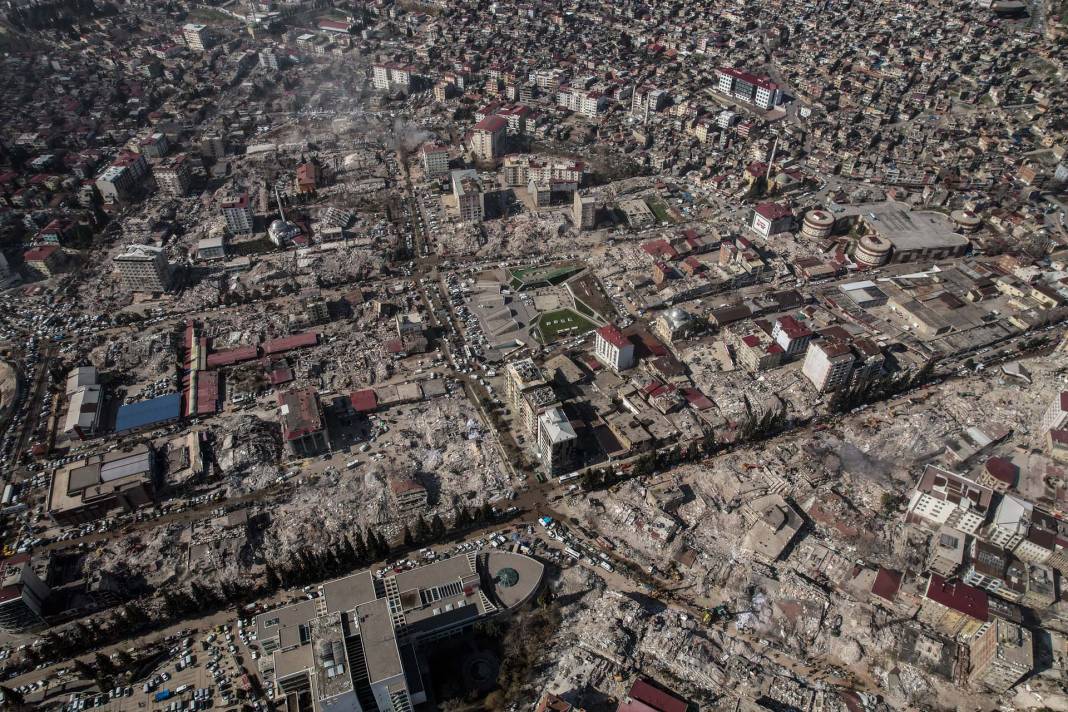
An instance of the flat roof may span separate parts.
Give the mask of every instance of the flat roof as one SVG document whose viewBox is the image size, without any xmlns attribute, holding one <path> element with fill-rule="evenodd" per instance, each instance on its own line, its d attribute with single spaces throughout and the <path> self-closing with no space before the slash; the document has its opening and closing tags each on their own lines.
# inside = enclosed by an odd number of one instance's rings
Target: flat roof
<svg viewBox="0 0 1068 712">
<path fill-rule="evenodd" d="M 115 432 L 123 432 L 152 426 L 156 424 L 178 419 L 181 412 L 180 406 L 181 396 L 178 392 L 151 399 L 121 406 L 118 410 L 115 428 Z"/>
<path fill-rule="evenodd" d="M 357 617 L 369 681 L 373 684 L 404 673 L 387 599 L 381 598 L 357 607 Z"/>
</svg>

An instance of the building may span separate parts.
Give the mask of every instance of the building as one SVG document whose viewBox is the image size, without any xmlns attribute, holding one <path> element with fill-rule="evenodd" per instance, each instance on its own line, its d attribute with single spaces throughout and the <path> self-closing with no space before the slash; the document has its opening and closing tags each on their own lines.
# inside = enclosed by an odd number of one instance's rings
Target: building
<svg viewBox="0 0 1068 712">
<path fill-rule="evenodd" d="M 519 608 L 531 600 L 540 587 L 544 571 L 542 563 L 520 554 L 496 550 L 472 552 L 376 578 L 369 570 L 323 584 L 321 598 L 301 601 L 257 615 L 254 624 L 255 636 L 274 675 L 268 679 L 269 694 L 280 707 L 318 712 L 360 712 L 374 708 L 382 712 L 408 712 L 427 700 L 426 682 L 421 675 L 428 662 L 420 656 L 425 642 L 466 634 L 479 622 Z"/>
<path fill-rule="evenodd" d="M 808 211 L 805 215 L 800 233 L 802 237 L 814 240 L 821 240 L 830 236 L 833 230 L 835 223 L 835 219 L 832 213 L 825 210 L 818 209 Z"/>
<path fill-rule="evenodd" d="M 742 540 L 741 546 L 766 562 L 770 563 L 779 559 L 804 525 L 804 521 L 796 509 L 779 494 L 769 494 L 753 500 L 745 505 L 744 516 L 750 528 Z"/>
<path fill-rule="evenodd" d="M 1068 391 L 1062 391 L 1055 396 L 1050 403 L 1042 418 L 1040 431 L 1059 430 L 1064 429 L 1068 423 Z"/>
<path fill-rule="evenodd" d="M 993 491 L 974 482 L 932 465 L 928 465 L 912 493 L 907 510 L 907 517 L 910 522 L 923 524 L 935 529 L 945 525 L 956 529 L 966 534 L 975 535 L 984 524 L 990 512 Z"/>
<path fill-rule="evenodd" d="M 423 145 L 420 152 L 420 156 L 423 170 L 425 175 L 429 177 L 435 177 L 447 175 L 449 172 L 449 153 L 446 147 L 428 143 Z"/>
<path fill-rule="evenodd" d="M 737 360 L 750 371 L 757 372 L 775 368 L 781 365 L 786 351 L 762 330 L 757 329 L 752 333 L 746 334 L 737 339 L 734 345 Z"/>
<path fill-rule="evenodd" d="M 494 115 L 489 115 L 480 121 L 472 128 L 468 143 L 470 152 L 476 161 L 491 161 L 498 157 L 502 151 L 504 138 L 508 124 L 504 118 Z"/>
<path fill-rule="evenodd" d="M 171 195 L 186 196 L 192 183 L 191 164 L 185 153 L 161 159 L 154 168 L 153 172 L 158 188 L 163 192 Z"/>
<path fill-rule="evenodd" d="M 425 486 L 413 479 L 407 477 L 397 476 L 389 479 L 390 492 L 397 509 L 403 512 L 426 508 L 428 501 L 428 494 Z"/>
<path fill-rule="evenodd" d="M 103 202 L 110 204 L 127 200 L 135 190 L 136 184 L 136 179 L 132 171 L 126 166 L 110 165 L 97 177 L 95 184 Z"/>
<path fill-rule="evenodd" d="M 616 326 L 610 324 L 596 329 L 595 344 L 595 356 L 603 363 L 617 372 L 632 368 L 635 362 L 635 348 L 633 343 L 628 340 Z"/>
<path fill-rule="evenodd" d="M 62 251 L 57 245 L 44 245 L 26 250 L 23 254 L 23 258 L 27 266 L 45 277 L 50 277 L 61 269 L 62 263 Z"/>
<path fill-rule="evenodd" d="M 117 450 L 80 459 L 53 471 L 47 506 L 49 517 L 60 526 L 73 526 L 103 518 L 118 510 L 129 512 L 153 504 L 155 491 L 155 459 L 153 451 L 143 443 L 124 450 Z"/>
<path fill-rule="evenodd" d="M 68 400 L 67 409 L 62 432 L 69 438 L 83 439 L 97 430 L 102 406 L 102 391 L 97 379 L 97 371 L 95 367 L 76 367 L 70 371 L 67 378 L 66 393 Z"/>
<path fill-rule="evenodd" d="M 626 695 L 617 707 L 616 712 L 687 712 L 689 705 L 683 700 L 673 694 L 655 686 L 647 679 L 639 678 L 634 682 Z"/>
<path fill-rule="evenodd" d="M 320 178 L 320 174 L 318 166 L 311 162 L 306 162 L 301 164 L 297 167 L 294 182 L 294 190 L 296 195 L 309 195 L 316 193 Z"/>
<path fill-rule="evenodd" d="M 577 449 L 577 434 L 561 407 L 554 406 L 542 413 L 538 419 L 537 434 L 537 447 L 539 456 L 548 473 L 554 475 L 566 473 L 574 466 Z"/>
<path fill-rule="evenodd" d="M 574 194 L 572 217 L 573 222 L 576 227 L 581 230 L 593 229 L 596 225 L 597 221 L 597 211 L 598 209 L 596 197 L 588 195 L 582 195 L 577 189 Z"/>
<path fill-rule="evenodd" d="M 199 151 L 202 156 L 218 161 L 225 157 L 226 151 L 226 146 L 224 138 L 217 134 L 207 134 L 201 138 L 199 146 Z"/>
<path fill-rule="evenodd" d="M 410 92 L 415 71 L 415 66 L 390 62 L 388 63 L 375 63 L 372 68 L 372 81 L 375 88 L 381 91 L 400 91 L 406 93 Z"/>
<path fill-rule="evenodd" d="M 931 551 L 928 563 L 928 569 L 947 578 L 951 577 L 962 567 L 967 546 L 967 536 L 963 533 L 950 527 L 943 526 L 933 537 L 931 543 Z"/>
<path fill-rule="evenodd" d="M 198 241 L 196 256 L 198 260 L 205 261 L 221 259 L 225 259 L 226 255 L 226 242 L 223 235 L 219 235 L 214 237 L 205 237 Z"/>
<path fill-rule="evenodd" d="M 1032 634 L 1029 630 L 1009 621 L 995 617 L 969 642 L 969 678 L 972 684 L 985 686 L 998 695 L 1007 692 L 1024 676 L 1031 672 L 1034 666 L 1034 650 Z"/>
<path fill-rule="evenodd" d="M 848 344 L 836 339 L 825 339 L 811 345 L 807 350 L 802 371 L 819 392 L 824 393 L 839 390 L 849 385 L 854 360 L 854 355 Z"/>
<path fill-rule="evenodd" d="M 283 440 L 293 456 L 309 456 L 329 451 L 331 446 L 325 420 L 325 415 L 316 390 L 310 387 L 280 392 L 277 397 L 281 417 Z"/>
<path fill-rule="evenodd" d="M 989 621 L 989 603 L 987 595 L 984 591 L 960 582 L 951 583 L 938 574 L 931 574 L 917 616 L 918 620 L 949 637 L 966 639 L 976 634 Z"/>
<path fill-rule="evenodd" d="M 254 232 L 254 216 L 250 199 L 247 193 L 243 192 L 235 196 L 221 198 L 220 203 L 220 209 L 230 232 L 235 235 L 248 234 Z"/>
<path fill-rule="evenodd" d="M 114 263 L 120 273 L 126 288 L 133 292 L 147 292 L 156 293 L 169 291 L 172 280 L 171 267 L 162 248 L 148 245 L 130 245 L 126 251 L 115 256 Z"/>
<path fill-rule="evenodd" d="M 768 110 L 774 107 L 782 98 L 782 92 L 778 85 L 766 78 L 756 76 L 744 71 L 732 68 L 721 68 L 716 70 L 716 89 L 721 93 L 751 105 L 762 110 Z"/>
<path fill-rule="evenodd" d="M 211 42 L 209 30 L 205 25 L 193 23 L 188 23 L 182 27 L 183 38 L 186 44 L 190 49 L 201 53 L 211 46 Z"/>
<path fill-rule="evenodd" d="M 944 259 L 963 256 L 970 246 L 969 240 L 956 232 L 956 227 L 948 216 L 938 212 L 924 211 L 915 212 L 892 208 L 870 211 L 859 215 L 859 219 L 867 231 L 858 244 L 854 257 L 859 263 L 876 266 L 889 260 L 897 263 L 931 259 Z"/>
<path fill-rule="evenodd" d="M 698 322 L 686 311 L 680 307 L 675 307 L 659 315 L 654 324 L 657 334 L 668 343 L 684 338 L 694 333 L 698 328 Z"/>
<path fill-rule="evenodd" d="M 771 235 L 789 231 L 793 228 L 794 218 L 792 210 L 787 206 L 774 203 L 761 203 L 754 208 L 750 226 L 751 230 L 766 239 Z"/>
<path fill-rule="evenodd" d="M 771 334 L 772 339 L 784 350 L 787 359 L 805 352 L 814 335 L 810 329 L 792 316 L 786 315 L 775 320 Z"/>
<path fill-rule="evenodd" d="M 522 411 L 524 395 L 528 392 L 547 385 L 547 381 L 541 371 L 531 358 L 525 358 L 507 364 L 505 368 L 507 379 L 506 390 L 509 404 L 513 412 L 517 414 Z"/>
<path fill-rule="evenodd" d="M 10 633 L 18 633 L 44 626 L 43 605 L 50 593 L 48 586 L 39 578 L 32 566 L 30 554 L 20 554 L 0 561 L 0 630 Z"/>
<path fill-rule="evenodd" d="M 116 414 L 115 434 L 122 435 L 145 429 L 166 425 L 181 419 L 181 395 L 177 393 L 170 393 L 165 395 L 120 406 Z"/>
<path fill-rule="evenodd" d="M 476 171 L 469 169 L 452 171 L 451 178 L 453 193 L 457 203 L 461 221 L 467 223 L 481 223 L 485 214 L 485 203 L 483 190 Z"/>
</svg>

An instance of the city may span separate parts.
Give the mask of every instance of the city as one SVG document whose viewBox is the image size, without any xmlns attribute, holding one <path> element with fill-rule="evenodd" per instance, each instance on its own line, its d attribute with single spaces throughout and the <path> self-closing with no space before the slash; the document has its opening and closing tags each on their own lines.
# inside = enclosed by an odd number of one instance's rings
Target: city
<svg viewBox="0 0 1068 712">
<path fill-rule="evenodd" d="M 385 712 L 494 710 L 552 712 L 839 712 L 1068 710 L 1068 396 L 1068 2 L 1061 0 L 857 3 L 532 0 L 13 0 L 0 9 L 0 115 L 0 697 L 6 710 Z"/>
</svg>

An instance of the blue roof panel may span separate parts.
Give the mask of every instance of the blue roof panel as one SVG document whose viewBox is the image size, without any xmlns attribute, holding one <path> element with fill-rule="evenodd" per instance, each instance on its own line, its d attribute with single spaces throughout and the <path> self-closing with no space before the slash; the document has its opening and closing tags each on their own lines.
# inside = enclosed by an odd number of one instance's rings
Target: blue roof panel
<svg viewBox="0 0 1068 712">
<path fill-rule="evenodd" d="M 151 399 L 121 406 L 117 412 L 115 432 L 123 432 L 151 426 L 155 424 L 174 420 L 180 417 L 181 396 L 178 392 Z"/>
</svg>

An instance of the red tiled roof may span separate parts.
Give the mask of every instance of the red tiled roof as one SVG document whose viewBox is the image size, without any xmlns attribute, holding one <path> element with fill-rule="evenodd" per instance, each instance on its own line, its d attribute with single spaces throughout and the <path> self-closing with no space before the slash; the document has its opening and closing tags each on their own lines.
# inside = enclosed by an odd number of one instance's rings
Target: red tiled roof
<svg viewBox="0 0 1068 712">
<path fill-rule="evenodd" d="M 712 401 L 700 391 L 695 388 L 685 388 L 681 391 L 690 406 L 699 411 L 702 411 L 712 407 L 714 405 Z"/>
<path fill-rule="evenodd" d="M 230 365 L 241 362 L 254 359 L 258 356 L 258 347 L 254 346 L 245 346 L 219 351 L 209 354 L 206 359 L 206 365 L 211 368 Z"/>
<path fill-rule="evenodd" d="M 769 220 L 774 221 L 788 217 L 792 217 L 793 214 L 790 208 L 787 206 L 774 203 L 761 203 L 755 209 L 756 213 Z"/>
<path fill-rule="evenodd" d="M 209 415 L 217 412 L 219 388 L 219 380 L 217 371 L 197 371 L 196 409 L 197 415 Z"/>
<path fill-rule="evenodd" d="M 24 260 L 27 262 L 41 261 L 45 260 L 58 250 L 58 247 L 51 245 L 47 245 L 27 250 L 24 254 Z"/>
<path fill-rule="evenodd" d="M 377 395 L 373 389 L 364 389 L 350 394 L 350 401 L 354 410 L 358 412 L 369 412 L 374 410 L 377 406 Z"/>
<path fill-rule="evenodd" d="M 688 705 L 682 700 L 669 693 L 652 686 L 649 682 L 643 679 L 638 679 L 633 684 L 627 696 L 618 706 L 617 712 L 686 712 Z"/>
<path fill-rule="evenodd" d="M 305 332 L 303 333 L 271 340 L 264 342 L 262 346 L 264 354 L 271 354 L 280 353 L 303 347 L 313 346 L 318 344 L 318 333 L 314 332 Z"/>
<path fill-rule="evenodd" d="M 1008 459 L 1001 457 L 991 457 L 985 464 L 985 470 L 995 479 L 1007 485 L 1012 486 L 1016 481 L 1019 468 Z"/>
<path fill-rule="evenodd" d="M 597 329 L 597 334 L 605 340 L 618 348 L 623 348 L 631 344 L 616 326 L 609 324 Z"/>
<path fill-rule="evenodd" d="M 486 131 L 495 132 L 503 130 L 507 125 L 507 120 L 495 115 L 486 116 L 486 117 L 474 125 L 473 130 L 480 131 Z"/>
<path fill-rule="evenodd" d="M 989 618 L 989 611 L 987 594 L 981 590 L 960 582 L 948 584 L 944 578 L 937 574 L 931 574 L 926 594 L 928 599 L 980 621 L 986 622 Z"/>
<path fill-rule="evenodd" d="M 880 568 L 871 589 L 872 593 L 888 601 L 892 602 L 896 596 L 902 581 L 902 573 L 884 568 Z"/>
<path fill-rule="evenodd" d="M 785 334 L 791 339 L 803 338 L 807 336 L 811 336 L 812 332 L 805 326 L 799 322 L 793 316 L 787 315 L 778 319 L 777 323 Z"/>
</svg>

